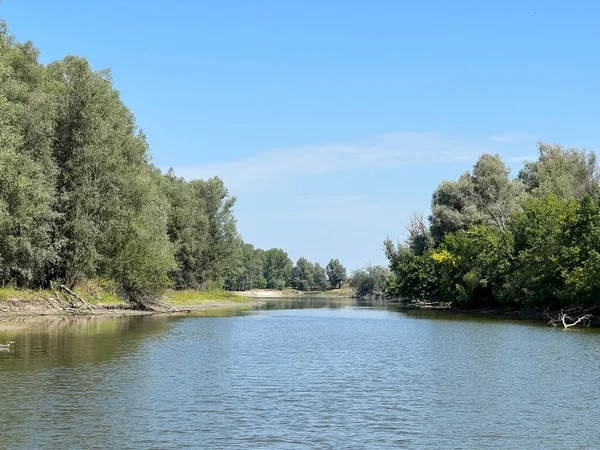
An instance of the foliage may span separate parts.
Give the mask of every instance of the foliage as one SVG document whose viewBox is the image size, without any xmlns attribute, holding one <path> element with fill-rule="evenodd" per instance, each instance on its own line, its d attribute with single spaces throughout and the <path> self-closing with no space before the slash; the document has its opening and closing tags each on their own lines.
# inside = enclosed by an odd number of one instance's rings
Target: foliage
<svg viewBox="0 0 600 450">
<path fill-rule="evenodd" d="M 326 267 L 327 277 L 332 288 L 340 288 L 346 280 L 347 276 L 345 267 L 344 267 L 337 258 L 330 260 Z"/>
<path fill-rule="evenodd" d="M 595 187 L 598 183 L 598 170 L 596 156 L 593 152 L 575 149 L 566 149 L 562 146 L 539 143 L 538 147 L 539 157 L 537 161 L 526 163 L 524 168 L 520 172 L 518 177 L 524 184 L 528 192 L 536 197 L 541 198 L 550 195 L 554 195 L 562 199 L 579 199 L 586 194 L 593 194 Z"/>
<path fill-rule="evenodd" d="M 431 252 L 430 258 L 434 261 L 439 278 L 439 294 L 441 298 L 450 299 L 458 304 L 466 305 L 493 306 L 499 304 L 502 296 L 506 275 L 510 267 L 511 261 L 512 239 L 510 233 L 502 232 L 498 228 L 490 226 L 476 226 L 467 230 L 448 235 L 439 248 Z"/>
<path fill-rule="evenodd" d="M 387 282 L 391 272 L 387 268 L 380 266 L 369 266 L 364 269 L 355 270 L 352 274 L 350 283 L 351 287 L 355 289 L 356 296 L 360 298 L 382 298 L 386 297 Z"/>
<path fill-rule="evenodd" d="M 394 244 L 389 239 L 384 242 L 391 273 L 387 294 L 407 300 L 445 300 L 461 306 L 480 307 L 498 306 L 556 308 L 594 304 L 600 300 L 600 197 L 595 153 L 539 143 L 540 155 L 537 161 L 527 163 L 514 181 L 509 178 L 509 171 L 497 155 L 482 155 L 471 172 L 464 173 L 457 181 L 444 181 L 433 194 L 429 230 L 422 222 L 412 221 L 407 243 Z M 430 235 L 432 239 L 427 245 L 417 245 Z"/>
<path fill-rule="evenodd" d="M 419 254 L 410 247 L 401 243 L 395 244 L 388 238 L 384 243 L 385 252 L 388 259 L 391 272 L 391 276 L 389 280 L 388 293 L 391 297 L 408 300 L 428 300 L 437 294 L 437 278 L 433 261 L 428 252 Z"/>
<path fill-rule="evenodd" d="M 474 188 L 470 173 L 467 172 L 460 177 L 458 181 L 443 181 L 432 195 L 432 211 L 429 217 L 430 227 L 430 232 L 433 240 L 436 245 L 440 243 L 445 235 L 451 233 L 461 230 L 465 230 L 471 226 L 483 222 L 483 216 L 475 201 Z"/>
<path fill-rule="evenodd" d="M 563 288 L 564 282 L 562 271 L 562 260 L 565 249 L 565 235 L 568 225 L 574 218 L 576 204 L 572 201 L 565 201 L 552 194 L 543 198 L 532 198 L 525 202 L 523 210 L 512 219 L 511 228 L 514 240 L 514 263 L 508 281 L 505 294 L 505 298 L 516 300 L 528 305 L 555 305 L 559 300 L 560 292 Z"/>
<path fill-rule="evenodd" d="M 218 177 L 205 180 L 183 180 L 171 169 L 164 175 L 150 163 L 151 158 L 145 135 L 137 127 L 133 114 L 122 101 L 108 70 L 94 71 L 84 57 L 69 56 L 45 66 L 38 63 L 38 52 L 31 43 L 17 43 L 0 19 L 0 287 L 12 283 L 17 287 L 45 288 L 54 281 L 82 289 L 95 302 L 109 301 L 106 295 L 131 299 L 160 296 L 166 288 L 214 290 L 221 289 L 283 288 L 293 283 L 305 289 L 326 289 L 326 270 L 303 259 L 292 278 L 292 262 L 282 249 L 261 250 L 243 242 L 237 230 L 234 212 L 235 199 Z M 110 284 L 110 295 L 97 286 L 95 279 Z"/>
<path fill-rule="evenodd" d="M 266 281 L 266 287 L 270 289 L 282 289 L 291 283 L 293 263 L 286 252 L 281 249 L 274 248 L 264 252 L 263 267 L 264 272 L 264 277 Z"/>
</svg>

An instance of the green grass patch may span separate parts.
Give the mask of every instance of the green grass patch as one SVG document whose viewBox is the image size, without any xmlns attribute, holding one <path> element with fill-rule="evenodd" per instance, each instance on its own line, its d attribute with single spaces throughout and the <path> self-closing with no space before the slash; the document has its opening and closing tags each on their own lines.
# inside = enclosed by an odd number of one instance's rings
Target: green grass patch
<svg viewBox="0 0 600 450">
<path fill-rule="evenodd" d="M 33 300 L 38 298 L 34 293 L 19 289 L 9 285 L 2 288 L 0 288 L 0 301 L 15 300 Z M 39 291 L 42 293 L 47 293 L 44 291 Z"/>
<path fill-rule="evenodd" d="M 168 290 L 163 296 L 164 300 L 173 305 L 192 304 L 199 304 L 211 302 L 234 302 L 245 303 L 249 300 L 241 296 L 232 292 L 221 290 L 206 291 L 192 290 Z"/>
<path fill-rule="evenodd" d="M 80 281 L 73 290 L 77 294 L 94 306 L 104 306 L 125 305 L 128 303 L 117 294 L 117 285 L 113 280 L 99 279 L 93 279 Z"/>
</svg>

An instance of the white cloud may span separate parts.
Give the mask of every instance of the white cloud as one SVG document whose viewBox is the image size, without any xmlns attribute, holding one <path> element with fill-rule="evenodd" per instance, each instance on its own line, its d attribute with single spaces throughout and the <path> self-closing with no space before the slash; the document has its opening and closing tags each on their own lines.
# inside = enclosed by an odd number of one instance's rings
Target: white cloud
<svg viewBox="0 0 600 450">
<path fill-rule="evenodd" d="M 496 135 L 486 139 L 463 139 L 452 136 L 430 133 L 401 132 L 376 136 L 370 139 L 352 144 L 312 146 L 303 146 L 266 151 L 238 160 L 217 162 L 201 165 L 194 165 L 174 168 L 177 174 L 187 179 L 205 178 L 220 176 L 234 193 L 267 191 L 277 185 L 296 177 L 316 176 L 361 169 L 384 167 L 396 167 L 412 165 L 428 165 L 455 162 L 471 163 L 483 152 L 497 152 L 496 144 L 509 142 L 511 137 L 526 136 L 522 133 Z"/>
</svg>

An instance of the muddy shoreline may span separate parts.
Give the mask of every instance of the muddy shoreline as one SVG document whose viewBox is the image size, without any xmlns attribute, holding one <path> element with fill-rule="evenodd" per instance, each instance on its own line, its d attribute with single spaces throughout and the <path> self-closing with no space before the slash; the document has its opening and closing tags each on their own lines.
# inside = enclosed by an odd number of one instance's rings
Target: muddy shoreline
<svg viewBox="0 0 600 450">
<path fill-rule="evenodd" d="M 172 305 L 174 309 L 169 311 L 147 311 L 131 309 L 125 305 L 113 305 L 95 306 L 93 314 L 83 309 L 76 313 L 51 307 L 48 303 L 41 300 L 23 300 L 13 299 L 0 302 L 0 332 L 7 331 L 13 331 L 34 328 L 45 319 L 55 317 L 75 318 L 80 317 L 111 317 L 141 315 L 199 313 L 215 310 L 240 308 L 247 309 L 262 307 L 265 303 L 256 299 L 249 299 L 243 302 L 227 300 L 210 300 L 197 303 L 192 302 L 178 305 Z"/>
</svg>

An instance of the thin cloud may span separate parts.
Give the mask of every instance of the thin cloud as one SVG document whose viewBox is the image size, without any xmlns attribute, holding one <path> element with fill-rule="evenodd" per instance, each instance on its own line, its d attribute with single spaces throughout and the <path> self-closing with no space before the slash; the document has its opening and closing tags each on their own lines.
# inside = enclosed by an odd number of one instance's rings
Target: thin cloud
<svg viewBox="0 0 600 450">
<path fill-rule="evenodd" d="M 490 145 L 490 141 L 483 140 L 479 142 L 433 133 L 415 133 L 407 132 L 380 135 L 358 143 L 342 145 L 305 146 L 266 151 L 238 160 L 175 168 L 177 174 L 187 179 L 202 179 L 219 176 L 234 193 L 266 191 L 291 179 L 301 177 L 320 176 L 349 171 L 379 168 L 392 168 L 404 166 L 441 164 L 453 162 L 471 163 L 483 152 L 495 152 L 494 145 Z"/>
</svg>

